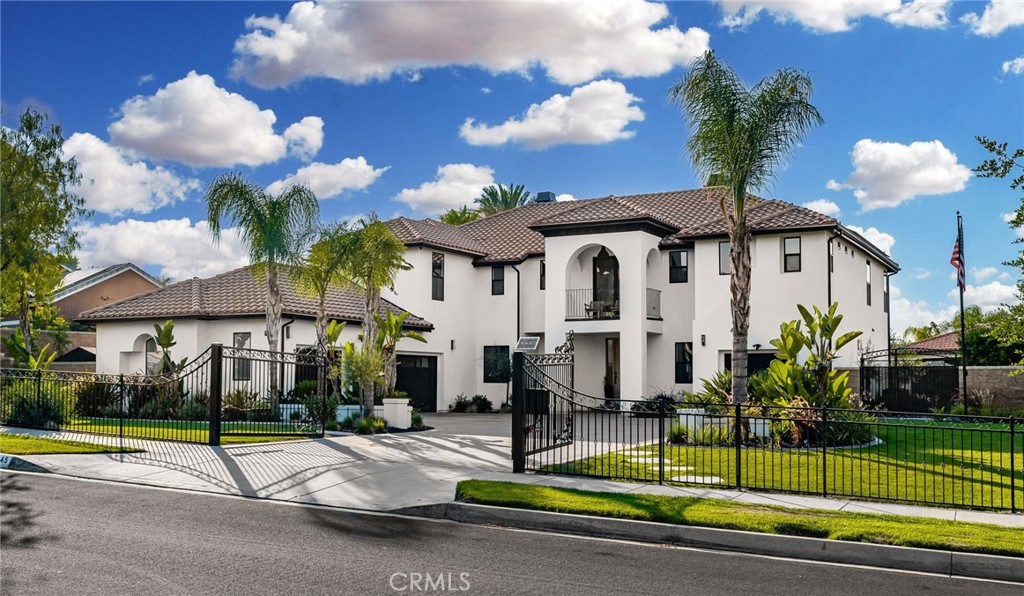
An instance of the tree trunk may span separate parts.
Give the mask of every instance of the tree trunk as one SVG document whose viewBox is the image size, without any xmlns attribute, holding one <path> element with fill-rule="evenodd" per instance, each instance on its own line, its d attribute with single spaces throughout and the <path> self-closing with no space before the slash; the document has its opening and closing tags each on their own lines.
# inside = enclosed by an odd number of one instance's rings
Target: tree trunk
<svg viewBox="0 0 1024 596">
<path fill-rule="evenodd" d="M 732 269 L 730 280 L 733 343 L 731 356 L 732 374 L 732 399 L 734 404 L 745 403 L 747 395 L 748 360 L 747 347 L 749 324 L 751 277 L 750 234 L 745 225 L 745 217 L 737 217 L 735 241 L 730 244 L 730 258 Z"/>
<path fill-rule="evenodd" d="M 266 273 L 267 279 L 267 336 L 269 351 L 274 354 L 273 361 L 282 359 L 279 353 L 279 335 L 281 323 L 282 307 L 282 302 L 279 285 L 278 272 L 274 263 L 268 264 Z M 280 395 L 277 363 L 272 361 L 269 367 L 269 386 L 271 406 L 275 411 L 278 406 Z"/>
<path fill-rule="evenodd" d="M 27 287 L 23 283 L 21 289 L 19 304 L 19 325 L 23 334 L 24 344 L 26 351 L 29 355 L 33 354 L 33 350 L 31 334 L 30 315 L 30 306 Z"/>
<path fill-rule="evenodd" d="M 379 289 L 371 287 L 367 287 L 364 294 L 363 344 L 365 349 L 375 350 L 378 336 L 377 330 L 376 321 L 373 315 L 379 311 L 380 293 Z M 364 383 L 362 388 L 364 413 L 368 411 L 372 414 L 373 405 L 376 382 Z"/>
<path fill-rule="evenodd" d="M 385 352 L 384 356 L 385 360 L 383 388 L 386 396 L 393 392 L 395 387 L 397 374 L 397 357 L 395 349 L 390 349 Z"/>
<path fill-rule="evenodd" d="M 332 386 L 337 390 L 337 384 L 333 377 L 331 369 L 333 368 L 332 363 L 328 356 L 329 353 L 326 339 L 327 317 L 325 302 L 325 292 L 320 294 L 316 322 L 315 321 L 316 328 L 318 352 L 317 356 L 319 364 L 327 367 L 327 375 L 321 374 L 317 374 L 317 394 L 321 399 L 325 399 L 326 383 L 326 378 L 332 379 Z"/>
<path fill-rule="evenodd" d="M 368 418 L 373 417 L 374 411 L 374 387 L 375 383 L 371 382 L 369 383 L 361 383 L 360 387 L 362 398 L 362 413 L 364 418 Z"/>
</svg>

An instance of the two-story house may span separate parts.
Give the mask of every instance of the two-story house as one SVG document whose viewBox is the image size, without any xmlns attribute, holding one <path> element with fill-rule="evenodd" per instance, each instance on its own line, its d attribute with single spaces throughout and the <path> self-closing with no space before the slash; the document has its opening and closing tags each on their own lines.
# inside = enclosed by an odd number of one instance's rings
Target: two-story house
<svg viewBox="0 0 1024 596">
<path fill-rule="evenodd" d="M 392 219 L 388 225 L 407 247 L 406 259 L 413 269 L 401 273 L 388 298 L 435 325 L 427 344 L 401 343 L 402 366 L 430 369 L 424 378 L 436 378 L 437 409 L 446 409 L 458 394 L 484 394 L 496 403 L 504 401 L 507 389 L 503 367 L 520 336 L 538 336 L 541 351 L 552 351 L 571 329 L 575 336 L 575 386 L 581 392 L 603 398 L 607 383 L 616 397 L 635 400 L 658 390 L 692 390 L 696 381 L 730 365 L 731 338 L 728 239 L 716 189 L 700 189 L 555 203 L 551 193 L 540 193 L 536 202 L 456 227 L 431 220 Z M 837 300 L 845 317 L 843 330 L 862 330 L 864 336 L 841 352 L 836 366 L 856 366 L 860 352 L 888 346 L 888 278 L 900 269 L 888 255 L 833 218 L 782 201 L 754 198 L 749 205 L 748 220 L 752 230 L 752 281 L 749 344 L 751 370 L 766 367 L 775 354 L 768 341 L 777 336 L 780 322 L 798 318 L 797 304 L 825 306 Z"/>
</svg>

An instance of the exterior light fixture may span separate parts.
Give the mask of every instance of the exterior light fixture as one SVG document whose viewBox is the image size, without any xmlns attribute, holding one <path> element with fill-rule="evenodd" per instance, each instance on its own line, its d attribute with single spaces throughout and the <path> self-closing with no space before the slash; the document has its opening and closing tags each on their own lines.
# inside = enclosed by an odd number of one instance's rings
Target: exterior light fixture
<svg viewBox="0 0 1024 596">
<path fill-rule="evenodd" d="M 701 338 L 701 346 L 706 346 L 706 335 L 702 334 L 700 340 Z"/>
</svg>

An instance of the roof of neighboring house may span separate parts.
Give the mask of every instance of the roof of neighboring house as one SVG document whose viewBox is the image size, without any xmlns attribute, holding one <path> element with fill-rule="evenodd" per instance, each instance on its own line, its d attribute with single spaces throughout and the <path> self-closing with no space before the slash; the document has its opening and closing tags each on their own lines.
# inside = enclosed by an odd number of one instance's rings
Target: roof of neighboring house
<svg viewBox="0 0 1024 596">
<path fill-rule="evenodd" d="M 727 227 L 719 204 L 725 190 L 721 188 L 696 189 L 551 203 L 533 203 L 456 226 L 430 220 L 418 221 L 400 218 L 387 222 L 396 235 L 408 245 L 420 244 L 457 250 L 473 255 L 478 263 L 520 262 L 527 257 L 544 253 L 544 231 L 558 228 L 607 226 L 625 222 L 639 222 L 651 224 L 664 231 L 661 246 L 679 246 L 701 238 L 727 236 Z M 858 235 L 844 228 L 836 219 L 784 201 L 765 199 L 751 195 L 748 199 L 748 223 L 753 233 L 782 232 L 789 230 L 830 229 L 840 230 L 895 271 L 899 266 L 882 251 Z"/>
<path fill-rule="evenodd" d="M 959 330 L 952 330 L 929 338 L 905 345 L 903 349 L 910 350 L 944 350 L 955 351 L 959 349 Z"/>
<path fill-rule="evenodd" d="M 163 283 L 132 263 L 123 263 L 101 268 L 94 268 L 71 271 L 65 274 L 58 289 L 55 293 L 53 299 L 58 301 L 71 295 L 128 271 L 132 271 L 158 288 L 163 287 Z"/>
<path fill-rule="evenodd" d="M 181 317 L 218 318 L 237 316 L 265 315 L 266 310 L 264 285 L 248 266 L 205 279 L 194 278 L 84 312 L 78 318 L 83 321 L 142 319 L 159 319 Z M 364 315 L 363 296 L 359 290 L 335 285 L 327 292 L 326 303 L 328 316 L 332 319 L 360 323 Z M 292 277 L 291 269 L 283 266 L 280 271 L 280 287 L 283 305 L 282 314 L 303 317 L 315 317 L 317 312 L 317 298 L 302 292 Z M 434 326 L 423 319 L 410 314 L 404 325 L 416 329 L 431 330 Z M 382 299 L 382 311 L 403 312 L 401 308 Z"/>
</svg>

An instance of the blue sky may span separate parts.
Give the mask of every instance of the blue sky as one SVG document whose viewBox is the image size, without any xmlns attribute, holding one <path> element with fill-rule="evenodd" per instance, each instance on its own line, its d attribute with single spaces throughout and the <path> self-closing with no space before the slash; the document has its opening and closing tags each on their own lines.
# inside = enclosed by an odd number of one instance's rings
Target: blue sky
<svg viewBox="0 0 1024 596">
<path fill-rule="evenodd" d="M 6 126 L 29 104 L 46 111 L 60 124 L 84 175 L 80 191 L 96 214 L 80 224 L 83 266 L 131 261 L 173 279 L 220 272 L 245 263 L 244 251 L 230 232 L 219 246 L 210 245 L 201 193 L 215 176 L 232 169 L 273 190 L 293 180 L 308 181 L 320 197 L 324 221 L 369 213 L 426 217 L 470 201 L 491 182 L 517 183 L 576 199 L 698 187 L 683 152 L 687 126 L 665 95 L 695 55 L 711 47 L 751 84 L 781 67 L 803 68 L 815 83 L 813 100 L 826 122 L 810 133 L 772 186 L 759 194 L 823 209 L 887 248 L 904 269 L 894 280 L 894 328 L 949 317 L 956 303 L 949 258 L 955 234 L 955 210 L 964 213 L 970 301 L 989 309 L 1012 299 L 1017 273 L 1000 263 L 1012 257 L 1017 235 L 1002 218 L 1019 204 L 1007 182 L 974 178 L 969 171 L 987 156 L 973 138 L 978 134 L 1024 146 L 1024 2 L 879 1 L 875 2 L 649 2 L 625 0 L 602 3 L 241 3 L 3 3 L 0 8 L 0 97 Z"/>
</svg>

